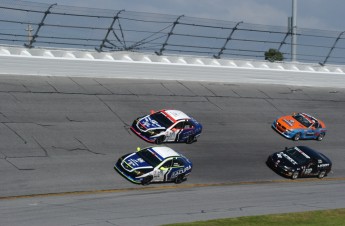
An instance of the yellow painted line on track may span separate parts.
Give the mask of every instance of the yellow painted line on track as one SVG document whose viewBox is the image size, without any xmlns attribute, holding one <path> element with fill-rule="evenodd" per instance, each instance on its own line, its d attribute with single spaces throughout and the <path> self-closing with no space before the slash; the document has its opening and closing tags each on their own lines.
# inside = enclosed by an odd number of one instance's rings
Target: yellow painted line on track
<svg viewBox="0 0 345 226">
<path fill-rule="evenodd" d="M 334 181 L 345 181 L 345 178 L 325 178 L 321 179 L 313 178 L 308 178 L 304 179 L 290 180 L 290 179 L 259 181 L 232 182 L 201 184 L 184 184 L 176 185 L 154 186 L 144 186 L 138 185 L 141 187 L 135 188 L 128 188 L 114 189 L 100 190 L 80 191 L 76 191 L 56 193 L 37 194 L 25 195 L 14 196 L 0 197 L 0 200 L 23 199 L 26 198 L 49 197 L 52 197 L 74 195 L 88 195 L 92 194 L 113 193 L 125 192 L 136 191 L 152 191 L 161 190 L 184 189 L 189 188 L 208 187 L 225 186 L 248 185 L 268 184 L 279 183 L 296 183 L 311 182 Z"/>
</svg>

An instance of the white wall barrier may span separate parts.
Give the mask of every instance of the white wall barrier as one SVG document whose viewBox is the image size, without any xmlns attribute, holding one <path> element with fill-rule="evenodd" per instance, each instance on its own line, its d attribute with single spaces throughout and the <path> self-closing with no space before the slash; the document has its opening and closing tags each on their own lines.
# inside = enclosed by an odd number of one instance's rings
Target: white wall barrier
<svg viewBox="0 0 345 226">
<path fill-rule="evenodd" d="M 39 49 L 29 49 L 17 47 L 0 46 L 0 75 L 30 75 L 53 76 L 88 77 L 97 77 L 142 79 L 180 80 L 237 83 L 282 84 L 298 86 L 312 86 L 341 88 L 345 88 L 345 66 L 330 65 L 322 66 L 314 64 L 297 63 L 288 63 L 278 62 L 272 63 L 264 61 L 218 59 L 207 58 L 192 56 L 158 56 L 154 54 L 147 54 L 128 52 L 99 53 L 95 51 Z"/>
</svg>

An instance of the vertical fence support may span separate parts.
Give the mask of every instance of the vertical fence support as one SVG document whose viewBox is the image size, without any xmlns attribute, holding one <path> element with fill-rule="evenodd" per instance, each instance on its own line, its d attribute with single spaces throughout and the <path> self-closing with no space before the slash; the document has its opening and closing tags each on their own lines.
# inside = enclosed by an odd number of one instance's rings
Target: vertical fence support
<svg viewBox="0 0 345 226">
<path fill-rule="evenodd" d="M 293 62 L 297 61 L 297 25 L 297 0 L 292 0 L 292 11 L 291 28 L 291 61 Z"/>
<path fill-rule="evenodd" d="M 156 54 L 160 56 L 160 54 L 161 56 L 164 50 L 165 50 L 165 46 L 166 46 L 168 41 L 170 37 L 173 33 L 173 31 L 175 27 L 179 22 L 178 22 L 180 18 L 184 16 L 185 15 L 180 15 L 175 21 L 173 24 L 173 25 L 169 33 L 168 34 L 168 35 L 159 52 L 155 52 Z"/>
<path fill-rule="evenodd" d="M 333 44 L 333 46 L 331 47 L 329 52 L 324 61 L 319 63 L 320 65 L 324 66 L 326 63 L 328 59 L 331 54 L 337 43 L 341 37 L 345 32 L 345 31 L 344 31 L 340 33 Z"/>
<path fill-rule="evenodd" d="M 283 45 L 287 43 L 285 42 L 290 33 L 290 31 L 288 31 L 285 36 L 283 40 L 280 44 L 278 48 L 278 51 L 280 51 Z"/>
<path fill-rule="evenodd" d="M 288 17 L 288 29 L 286 34 L 283 40 L 280 44 L 278 48 L 278 51 L 280 51 L 283 45 L 286 44 L 286 40 L 288 37 L 288 36 L 292 34 L 292 27 L 291 29 L 292 23 L 292 18 L 290 17 Z"/>
<path fill-rule="evenodd" d="M 56 3 L 51 5 L 50 5 L 46 11 L 45 12 L 43 17 L 41 21 L 38 25 L 38 27 L 35 33 L 32 37 L 29 43 L 30 44 L 24 44 L 24 46 L 28 48 L 32 48 L 33 47 L 33 43 L 36 42 L 36 38 L 38 37 L 38 34 L 41 28 L 44 24 L 45 18 L 46 20 L 47 15 L 51 13 L 50 11 L 53 6 L 57 5 Z"/>
<path fill-rule="evenodd" d="M 105 42 L 109 42 L 108 39 L 108 37 L 111 31 L 113 31 L 113 27 L 115 23 L 119 18 L 119 14 L 124 11 L 126 10 L 120 10 L 114 17 L 110 26 L 108 29 L 106 34 L 99 47 L 100 48 L 96 48 L 95 47 L 96 51 L 101 52 L 103 51 L 103 47 L 105 46 Z M 118 37 L 116 37 L 119 41 L 120 41 Z M 115 36 L 117 35 L 114 32 Z M 122 33 L 122 30 L 121 31 Z"/>
<path fill-rule="evenodd" d="M 237 29 L 238 26 L 242 23 L 244 22 L 242 21 L 241 21 L 237 23 L 233 28 L 231 32 L 226 40 L 224 44 L 220 50 L 217 55 L 214 55 L 214 58 L 219 59 L 220 59 L 220 57 L 223 53 L 223 52 L 226 48 L 226 46 L 228 43 L 232 38 L 232 36 Z"/>
</svg>

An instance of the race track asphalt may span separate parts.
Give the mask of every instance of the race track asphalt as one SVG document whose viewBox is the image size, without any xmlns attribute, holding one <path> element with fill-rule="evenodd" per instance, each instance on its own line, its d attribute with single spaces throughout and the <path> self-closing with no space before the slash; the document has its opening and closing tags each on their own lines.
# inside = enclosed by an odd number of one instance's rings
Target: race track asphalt
<svg viewBox="0 0 345 226">
<path fill-rule="evenodd" d="M 138 146 L 143 147 L 151 145 L 140 139 L 129 130 L 129 126 L 136 117 L 148 114 L 150 110 L 169 109 L 179 109 L 194 117 L 203 124 L 203 132 L 197 143 L 189 144 L 165 144 L 191 159 L 194 165 L 192 175 L 185 183 L 172 188 L 174 192 L 188 192 L 189 201 L 184 194 L 180 201 L 185 203 L 194 202 L 193 192 L 200 195 L 202 189 L 225 189 L 229 187 L 245 186 L 254 192 L 256 187 L 259 191 L 290 187 L 292 191 L 295 186 L 307 186 L 300 191 L 306 192 L 315 185 L 319 191 L 337 190 L 339 183 L 344 185 L 345 171 L 344 139 L 345 117 L 345 89 L 337 88 L 323 88 L 300 86 L 242 84 L 199 82 L 89 78 L 13 76 L 0 76 L 0 168 L 1 172 L 0 205 L 0 216 L 4 219 L 10 219 L 15 210 L 8 207 L 17 202 L 23 205 L 23 201 L 12 201 L 14 196 L 27 196 L 31 198 L 53 199 L 48 194 L 62 193 L 62 197 L 72 195 L 74 200 L 79 194 L 66 194 L 72 192 L 112 190 L 107 196 L 120 196 L 124 199 L 141 193 L 153 199 L 163 196 L 166 191 L 163 184 L 149 185 L 159 190 L 140 190 L 141 186 L 131 184 L 114 171 L 113 164 L 121 155 L 135 151 Z M 323 180 L 314 180 L 298 183 L 292 182 L 272 172 L 265 164 L 268 155 L 285 147 L 296 145 L 306 145 L 325 153 L 333 162 L 333 173 Z M 275 118 L 293 112 L 306 112 L 325 121 L 328 131 L 324 140 L 320 142 L 312 140 L 295 142 L 284 138 L 271 129 L 271 124 Z M 167 223 L 181 221 L 177 216 L 162 221 Z M 53 224 L 55 217 L 52 210 L 49 220 L 53 220 L 52 225 L 59 225 L 58 221 Z M 13 225 L 20 225 L 19 221 L 1 221 Z M 31 225 L 44 225 L 44 222 L 32 221 Z M 338 201 L 337 207 L 345 206 L 345 201 Z M 177 213 L 183 212 L 178 205 L 174 207 Z M 163 222 L 157 221 L 142 225 L 151 225 Z M 152 208 L 152 212 L 145 212 L 147 217 L 156 210 Z M 217 202 L 212 204 L 212 208 L 217 209 Z M 64 225 L 73 225 L 66 221 Z M 73 224 L 80 223 L 76 219 Z M 125 225 L 126 221 L 122 221 L 121 225 Z"/>
</svg>

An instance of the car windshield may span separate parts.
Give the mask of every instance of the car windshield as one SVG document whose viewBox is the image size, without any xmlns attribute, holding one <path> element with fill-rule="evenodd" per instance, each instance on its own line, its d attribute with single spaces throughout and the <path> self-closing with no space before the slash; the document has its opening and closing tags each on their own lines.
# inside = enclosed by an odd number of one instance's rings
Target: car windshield
<svg viewBox="0 0 345 226">
<path fill-rule="evenodd" d="M 158 122 L 158 123 L 166 128 L 170 127 L 173 123 L 173 122 L 160 112 L 157 112 L 153 114 L 152 113 L 151 118 L 152 118 Z"/>
<path fill-rule="evenodd" d="M 285 151 L 285 153 L 290 157 L 296 161 L 297 163 L 302 164 L 306 163 L 308 160 L 309 159 L 300 152 L 300 151 L 295 148 L 291 148 Z"/>
<path fill-rule="evenodd" d="M 148 149 L 144 149 L 137 152 L 137 154 L 146 162 L 152 166 L 155 167 L 162 162 L 161 161 L 153 152 L 152 152 Z"/>
<path fill-rule="evenodd" d="M 299 114 L 295 115 L 292 117 L 297 120 L 299 122 L 306 127 L 310 127 L 311 124 L 309 120 L 304 117 L 303 115 Z"/>
</svg>

